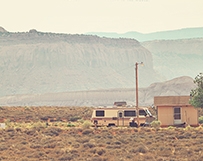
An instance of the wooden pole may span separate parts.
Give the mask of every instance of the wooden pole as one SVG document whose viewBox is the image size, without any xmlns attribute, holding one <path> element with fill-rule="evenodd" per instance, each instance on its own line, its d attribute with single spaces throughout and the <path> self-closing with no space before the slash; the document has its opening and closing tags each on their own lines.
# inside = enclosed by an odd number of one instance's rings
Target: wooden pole
<svg viewBox="0 0 203 161">
<path fill-rule="evenodd" d="M 138 64 L 136 61 L 135 68 L 136 82 L 136 109 L 137 113 L 136 111 L 137 115 L 137 123 L 139 128 L 139 113 L 138 100 Z"/>
</svg>

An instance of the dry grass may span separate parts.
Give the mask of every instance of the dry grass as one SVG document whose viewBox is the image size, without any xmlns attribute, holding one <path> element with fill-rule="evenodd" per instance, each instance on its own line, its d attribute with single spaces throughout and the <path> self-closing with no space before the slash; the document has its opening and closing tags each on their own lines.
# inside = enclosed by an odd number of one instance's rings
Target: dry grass
<svg viewBox="0 0 203 161">
<path fill-rule="evenodd" d="M 68 127 L 69 122 L 60 121 L 61 118 L 66 118 L 68 119 L 77 115 L 80 119 L 85 120 L 89 119 L 91 115 L 91 108 L 81 108 L 76 109 L 72 108 L 42 107 L 37 108 L 31 107 L 27 109 L 20 107 L 2 107 L 0 110 L 0 118 L 6 118 L 7 129 L 0 129 L 0 160 L 5 161 L 19 160 L 20 161 L 36 161 L 40 160 L 45 161 L 65 161 L 69 160 L 78 161 L 78 160 L 85 161 L 130 161 L 134 160 L 143 161 L 147 160 L 162 161 L 166 161 L 203 160 L 203 149 L 202 145 L 203 141 L 203 128 L 200 127 L 196 128 L 161 128 L 157 129 L 148 127 L 144 128 L 108 128 L 104 127 L 100 128 L 95 128 L 87 126 L 82 126 L 85 121 L 78 120 L 77 122 L 70 122 L 76 125 L 75 127 Z M 40 119 L 46 117 L 58 118 L 53 122 L 46 124 L 47 120 Z M 21 120 L 17 122 L 15 122 L 11 120 Z M 26 117 L 30 119 L 28 123 Z"/>
</svg>

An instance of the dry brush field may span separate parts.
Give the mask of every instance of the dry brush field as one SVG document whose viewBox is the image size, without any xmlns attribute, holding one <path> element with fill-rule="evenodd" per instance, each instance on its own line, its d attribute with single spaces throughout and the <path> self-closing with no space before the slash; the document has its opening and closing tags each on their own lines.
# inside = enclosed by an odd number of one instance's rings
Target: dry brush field
<svg viewBox="0 0 203 161">
<path fill-rule="evenodd" d="M 90 120 L 92 109 L 87 107 L 0 107 L 0 121 L 6 123 L 6 128 L 0 128 L 0 161 L 65 161 L 69 160 L 78 161 L 131 161 L 143 161 L 147 160 L 162 161 L 203 161 L 203 128 L 200 126 L 195 128 L 191 127 L 181 128 L 175 128 L 171 127 L 167 128 L 131 128 L 113 127 L 109 128 L 105 127 L 99 128 L 89 127 L 86 120 Z"/>
</svg>

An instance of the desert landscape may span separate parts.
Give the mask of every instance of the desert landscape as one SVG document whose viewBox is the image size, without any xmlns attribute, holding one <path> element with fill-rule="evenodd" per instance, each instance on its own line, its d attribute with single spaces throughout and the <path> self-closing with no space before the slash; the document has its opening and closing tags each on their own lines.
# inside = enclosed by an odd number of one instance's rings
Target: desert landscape
<svg viewBox="0 0 203 161">
<path fill-rule="evenodd" d="M 174 127 L 161 128 L 145 127 L 134 128 L 126 127 L 101 127 L 97 128 L 90 126 L 91 113 L 93 109 L 90 107 L 33 107 L 24 106 L 26 107 L 0 107 L 0 121 L 7 126 L 4 128 L 0 128 L 0 161 L 7 161 L 15 160 L 22 161 L 36 161 L 40 160 L 47 161 L 64 161 L 69 160 L 80 161 L 130 161 L 135 160 L 143 161 L 147 160 L 166 161 L 182 161 L 203 160 L 203 149 L 202 145 L 203 141 L 203 126 L 195 127 L 176 128 Z M 203 114 L 199 111 L 199 115 Z"/>
<path fill-rule="evenodd" d="M 171 34 L 176 35 L 182 35 L 182 30 L 176 30 L 162 33 L 165 39 L 158 39 L 160 33 L 152 33 L 157 37 L 153 40 L 139 42 L 134 36 L 134 39 L 125 37 L 118 38 L 100 37 L 96 35 L 74 34 L 68 34 L 44 32 L 33 29 L 23 32 L 12 32 L 0 26 L 0 105 L 5 106 L 109 106 L 115 101 L 126 101 L 130 104 L 134 104 L 135 100 L 135 62 L 143 62 L 144 65 L 139 66 L 138 73 L 140 104 L 146 106 L 152 105 L 154 96 L 189 95 L 194 86 L 193 80 L 203 67 L 202 61 L 203 59 L 203 39 L 194 33 L 201 33 L 202 28 L 186 29 L 184 33 L 189 33 L 192 29 L 192 37 L 177 39 L 169 39 Z"/>
<path fill-rule="evenodd" d="M 16 1 L 1 1 L 0 18 L 0 149 L 0 161 L 203 161 L 203 42 L 203 21 L 201 21 L 203 13 L 203 0 L 194 1 L 186 0 L 172 1 L 150 0 L 115 0 L 111 1 L 77 0 L 65 0 L 55 1 L 41 0 L 29 1 L 24 0 Z"/>
</svg>

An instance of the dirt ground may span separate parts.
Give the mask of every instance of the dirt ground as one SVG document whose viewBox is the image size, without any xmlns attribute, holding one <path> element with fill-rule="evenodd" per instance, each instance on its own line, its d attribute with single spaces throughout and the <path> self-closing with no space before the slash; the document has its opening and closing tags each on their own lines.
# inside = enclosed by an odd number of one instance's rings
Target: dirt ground
<svg viewBox="0 0 203 161">
<path fill-rule="evenodd" d="M 0 107 L 0 122 L 6 123 L 6 128 L 0 128 L 0 161 L 54 161 L 65 161 L 69 160 L 78 161 L 143 161 L 147 160 L 152 161 L 203 161 L 203 129 L 201 126 L 197 127 L 175 128 L 171 127 L 167 128 L 156 128 L 142 127 L 138 128 L 122 127 L 116 127 L 106 128 L 108 127 L 97 128 L 85 126 L 86 120 L 90 120 L 92 108 L 84 107 Z"/>
</svg>

